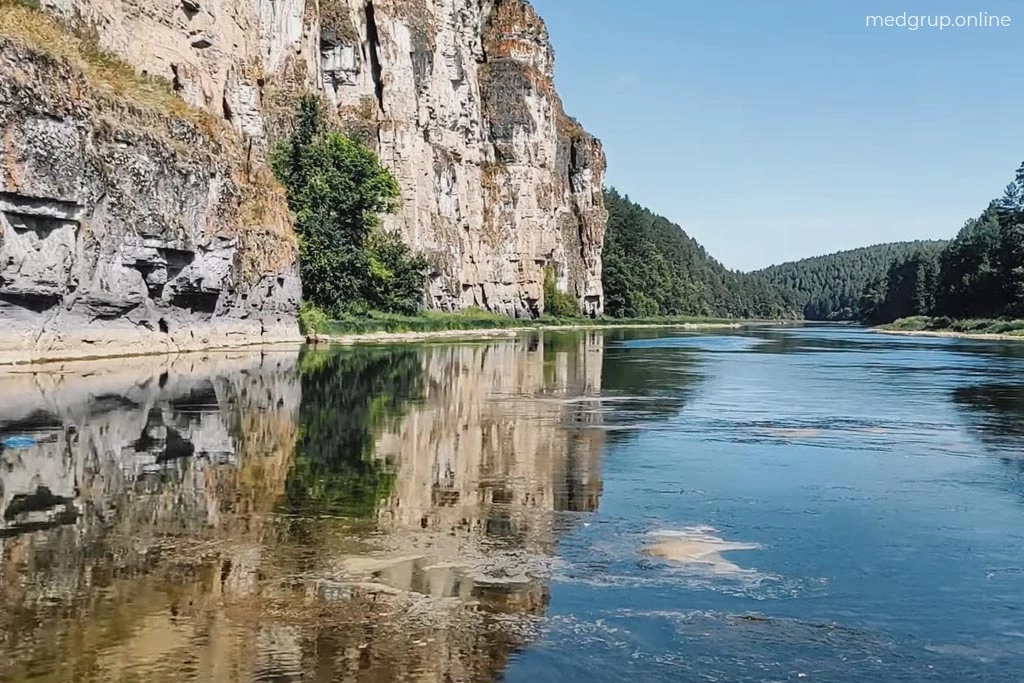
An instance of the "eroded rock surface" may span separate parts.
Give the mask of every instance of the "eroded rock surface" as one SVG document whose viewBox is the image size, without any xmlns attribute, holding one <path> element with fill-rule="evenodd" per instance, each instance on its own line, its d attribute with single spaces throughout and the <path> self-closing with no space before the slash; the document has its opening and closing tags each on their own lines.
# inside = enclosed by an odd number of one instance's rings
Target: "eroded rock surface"
<svg viewBox="0 0 1024 683">
<path fill-rule="evenodd" d="M 553 53 L 544 23 L 525 0 L 283 0 L 255 3 L 236 0 L 42 0 L 44 10 L 68 23 L 88 27 L 102 45 L 148 73 L 166 78 L 184 100 L 225 119 L 248 140 L 254 158 L 262 157 L 274 139 L 285 133 L 301 92 L 320 92 L 332 105 L 340 121 L 374 147 L 402 185 L 402 209 L 385 224 L 429 256 L 431 268 L 427 305 L 440 310 L 476 306 L 519 317 L 537 316 L 543 309 L 544 270 L 552 269 L 560 289 L 575 294 L 587 313 L 602 312 L 601 251 L 606 216 L 602 195 L 605 159 L 599 142 L 566 115 L 553 85 Z"/>
<path fill-rule="evenodd" d="M 70 64 L 0 37 L 0 362 L 188 348 L 296 337 L 295 315 L 300 294 L 294 238 L 280 190 L 258 183 L 258 171 L 246 166 L 243 142 L 229 128 L 213 123 L 208 131 L 199 123 L 109 94 Z"/>
</svg>

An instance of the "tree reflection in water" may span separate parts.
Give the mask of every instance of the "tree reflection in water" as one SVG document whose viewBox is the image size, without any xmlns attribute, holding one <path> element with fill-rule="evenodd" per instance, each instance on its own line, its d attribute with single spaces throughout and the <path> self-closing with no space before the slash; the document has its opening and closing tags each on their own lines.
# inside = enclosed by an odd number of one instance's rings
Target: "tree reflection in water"
<svg viewBox="0 0 1024 683">
<path fill-rule="evenodd" d="M 421 398 L 423 389 L 423 371 L 419 354 L 408 348 L 372 347 L 336 348 L 328 350 L 304 350 L 299 361 L 302 398 L 299 413 L 299 428 L 293 465 L 288 475 L 281 510 L 292 514 L 327 515 L 365 519 L 373 518 L 380 503 L 386 500 L 394 486 L 395 474 L 385 460 L 375 457 L 375 435 L 388 423 L 399 419 L 407 402 Z"/>
</svg>

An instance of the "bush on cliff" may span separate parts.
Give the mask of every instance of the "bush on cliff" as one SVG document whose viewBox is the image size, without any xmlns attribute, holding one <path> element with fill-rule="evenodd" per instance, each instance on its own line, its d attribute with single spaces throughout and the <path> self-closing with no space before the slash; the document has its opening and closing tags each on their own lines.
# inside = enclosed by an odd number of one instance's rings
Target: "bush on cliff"
<svg viewBox="0 0 1024 683">
<path fill-rule="evenodd" d="M 271 153 L 271 167 L 286 189 L 299 240 L 299 254 L 304 298 L 332 315 L 363 314 L 371 310 L 406 314 L 416 312 L 422 301 L 426 261 L 397 237 L 380 230 L 380 214 L 393 211 L 397 206 L 399 187 L 394 178 L 369 148 L 348 136 L 327 128 L 319 100 L 312 96 L 301 100 L 295 132 Z"/>
</svg>

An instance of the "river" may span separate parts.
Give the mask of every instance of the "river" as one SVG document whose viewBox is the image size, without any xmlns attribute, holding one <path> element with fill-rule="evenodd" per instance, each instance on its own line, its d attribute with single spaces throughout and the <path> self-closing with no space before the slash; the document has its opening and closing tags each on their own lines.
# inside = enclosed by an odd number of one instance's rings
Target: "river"
<svg viewBox="0 0 1024 683">
<path fill-rule="evenodd" d="M 707 334 L 654 329 L 527 333 L 497 340 L 132 358 L 13 369 L 0 376 L 0 681 L 422 681 L 1024 681 L 1024 344 L 877 335 L 855 327 L 811 325 Z"/>
</svg>

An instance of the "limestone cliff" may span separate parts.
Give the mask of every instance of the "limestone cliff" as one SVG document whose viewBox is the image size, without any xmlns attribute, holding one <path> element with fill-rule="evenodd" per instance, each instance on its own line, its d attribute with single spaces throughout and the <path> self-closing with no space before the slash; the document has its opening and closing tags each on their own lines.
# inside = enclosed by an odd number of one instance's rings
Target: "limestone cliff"
<svg viewBox="0 0 1024 683">
<path fill-rule="evenodd" d="M 411 243 L 431 255 L 430 305 L 439 308 L 478 306 L 525 318 L 541 311 L 544 268 L 554 269 L 560 289 L 576 294 L 587 313 L 602 312 L 601 257 L 605 219 L 602 194 L 604 159 L 600 144 L 565 114 L 553 86 L 553 55 L 544 23 L 523 0 L 442 0 L 431 4 L 420 0 L 324 1 L 340 5 L 338 27 L 321 24 L 322 73 L 325 93 L 348 120 L 363 121 L 375 135 L 381 157 L 400 181 L 405 201 L 401 214 L 390 221 Z"/>
<path fill-rule="evenodd" d="M 553 86 L 553 54 L 544 24 L 525 0 L 123 0 L 42 0 L 44 10 L 69 25 L 89 32 L 102 48 L 121 56 L 139 70 L 166 79 L 183 100 L 229 122 L 247 140 L 247 149 L 256 160 L 286 130 L 298 93 L 319 91 L 333 106 L 339 121 L 370 143 L 399 180 L 404 200 L 400 212 L 385 223 L 428 256 L 432 267 L 427 305 L 441 310 L 475 306 L 525 318 L 542 312 L 544 269 L 553 269 L 560 289 L 574 293 L 590 315 L 602 312 L 601 253 L 605 220 L 602 193 L 604 158 L 600 144 L 565 114 Z"/>
<path fill-rule="evenodd" d="M 187 107 L 168 90 L 98 53 L 89 42 L 67 35 L 40 15 L 7 4 L 0 6 L 0 220 L 0 363 L 46 357 L 180 349 L 296 336 L 295 314 L 300 293 L 292 231 L 286 206 L 262 166 L 248 163 L 244 139 L 216 118 Z"/>
</svg>

